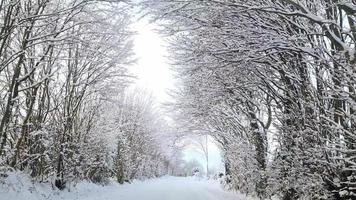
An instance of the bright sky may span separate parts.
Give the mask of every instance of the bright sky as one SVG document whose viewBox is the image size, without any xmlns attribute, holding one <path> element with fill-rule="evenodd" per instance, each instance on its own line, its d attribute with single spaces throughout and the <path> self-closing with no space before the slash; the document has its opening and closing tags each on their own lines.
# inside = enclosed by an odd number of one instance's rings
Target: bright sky
<svg viewBox="0 0 356 200">
<path fill-rule="evenodd" d="M 157 27 L 157 25 L 148 23 L 147 20 L 143 19 L 133 25 L 134 29 L 137 33 L 134 40 L 134 50 L 138 60 L 137 64 L 133 67 L 132 71 L 138 78 L 136 82 L 136 85 L 141 88 L 147 89 L 152 92 L 159 102 L 162 103 L 169 100 L 169 96 L 166 91 L 173 88 L 174 82 L 170 68 L 168 64 L 167 53 L 164 40 L 160 38 L 160 35 L 154 31 Z"/>
<path fill-rule="evenodd" d="M 174 89 L 175 82 L 173 77 L 173 73 L 169 66 L 168 53 L 165 47 L 167 45 L 160 35 L 155 31 L 158 27 L 156 24 L 150 24 L 146 19 L 142 19 L 133 25 L 133 28 L 137 33 L 134 39 L 134 50 L 138 60 L 136 65 L 132 68 L 131 72 L 138 77 L 135 83 L 135 87 L 143 88 L 151 92 L 156 98 L 158 105 L 167 101 L 171 98 L 168 94 L 168 90 Z M 210 140 L 209 145 L 209 165 L 212 169 L 221 171 L 223 169 L 223 165 L 221 161 L 220 151 L 214 143 Z M 185 159 L 188 161 L 194 159 L 198 160 L 203 166 L 206 166 L 206 162 L 202 153 L 194 147 L 187 147 L 185 151 Z"/>
</svg>

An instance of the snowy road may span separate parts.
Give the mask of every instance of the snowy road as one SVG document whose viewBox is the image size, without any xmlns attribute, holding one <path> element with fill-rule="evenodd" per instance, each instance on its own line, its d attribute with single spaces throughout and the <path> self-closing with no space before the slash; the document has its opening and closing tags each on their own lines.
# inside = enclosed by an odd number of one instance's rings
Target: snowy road
<svg viewBox="0 0 356 200">
<path fill-rule="evenodd" d="M 106 186 L 101 186 L 86 182 L 79 183 L 76 187 L 71 186 L 67 189 L 61 192 L 52 190 L 48 184 L 36 185 L 31 185 L 30 179 L 22 179 L 21 183 L 14 176 L 9 183 L 10 187 L 4 188 L 0 183 L 0 200 L 7 200 L 11 199 L 22 200 L 252 200 L 244 196 L 224 191 L 220 185 L 215 181 L 199 180 L 195 178 L 164 177 L 159 179 L 155 179 L 144 181 L 137 181 L 131 184 L 118 185 L 116 182 Z"/>
<path fill-rule="evenodd" d="M 85 187 L 81 188 L 79 185 L 78 194 L 77 198 L 81 200 L 249 200 L 245 196 L 239 195 L 224 191 L 217 182 L 202 180 L 198 180 L 194 178 L 163 177 L 163 178 L 141 182 L 137 182 L 120 186 L 115 185 L 107 187 L 103 187 L 100 189 L 96 188 L 93 190 Z M 84 190 L 88 189 L 88 191 Z"/>
<path fill-rule="evenodd" d="M 212 182 L 205 181 L 201 181 L 191 178 L 164 177 L 160 179 L 129 185 L 121 190 L 118 195 L 118 199 L 127 200 L 193 200 L 237 200 L 242 199 L 231 193 L 226 192 L 222 190 L 219 184 Z"/>
</svg>

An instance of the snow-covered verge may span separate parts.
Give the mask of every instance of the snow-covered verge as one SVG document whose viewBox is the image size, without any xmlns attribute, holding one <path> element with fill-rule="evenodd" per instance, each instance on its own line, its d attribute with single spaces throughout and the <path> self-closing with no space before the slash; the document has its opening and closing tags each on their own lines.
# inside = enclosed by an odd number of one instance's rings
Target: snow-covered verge
<svg viewBox="0 0 356 200">
<path fill-rule="evenodd" d="M 47 183 L 33 183 L 28 176 L 20 173 L 11 173 L 7 178 L 3 179 L 0 185 L 0 200 L 118 200 L 116 199 L 125 200 L 204 200 L 252 200 L 252 199 L 240 194 L 232 193 L 224 191 L 217 181 L 211 180 L 208 181 L 200 178 L 196 178 L 192 177 L 188 178 L 176 177 L 163 177 L 158 179 L 154 179 L 142 181 L 134 181 L 134 183 L 122 185 L 112 182 L 108 185 L 102 186 L 87 182 L 82 182 L 71 186 L 67 189 L 63 191 L 59 191 Z"/>
<path fill-rule="evenodd" d="M 58 190 L 54 185 L 48 182 L 42 183 L 32 181 L 30 177 L 24 173 L 18 172 L 14 172 L 12 173 L 8 173 L 6 178 L 0 179 L 0 200 L 11 200 L 9 199 L 18 200 L 64 200 L 87 199 L 100 199 L 100 194 L 111 189 L 117 188 L 119 185 L 113 182 L 106 186 L 101 186 L 90 182 L 84 181 L 75 185 L 69 185 L 69 187 L 62 191 Z M 95 194 L 95 198 L 88 198 L 94 194 Z"/>
</svg>

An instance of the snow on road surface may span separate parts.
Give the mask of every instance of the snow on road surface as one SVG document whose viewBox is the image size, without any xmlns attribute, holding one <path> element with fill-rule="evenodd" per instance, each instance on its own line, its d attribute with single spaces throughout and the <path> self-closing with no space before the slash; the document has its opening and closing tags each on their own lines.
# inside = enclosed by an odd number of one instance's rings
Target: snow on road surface
<svg viewBox="0 0 356 200">
<path fill-rule="evenodd" d="M 247 199 L 239 197 L 233 193 L 225 192 L 217 182 L 208 181 L 191 178 L 163 177 L 165 178 L 136 183 L 132 185 L 128 185 L 120 190 L 117 191 L 116 197 L 123 200 L 232 200 Z M 110 197 L 106 198 L 110 200 Z"/>
<path fill-rule="evenodd" d="M 55 200 L 251 200 L 245 196 L 224 191 L 218 182 L 214 181 L 200 180 L 196 178 L 166 177 L 162 178 L 144 181 L 137 181 L 131 184 L 120 185 L 115 183 L 111 184 L 108 186 L 100 186 L 90 183 L 80 183 L 70 191 L 54 191 L 49 187 L 39 186 L 26 188 L 26 184 L 22 184 L 23 188 L 16 191 L 10 188 L 5 191 L 3 186 L 0 185 L 0 200 L 40 200 L 44 199 Z"/>
</svg>

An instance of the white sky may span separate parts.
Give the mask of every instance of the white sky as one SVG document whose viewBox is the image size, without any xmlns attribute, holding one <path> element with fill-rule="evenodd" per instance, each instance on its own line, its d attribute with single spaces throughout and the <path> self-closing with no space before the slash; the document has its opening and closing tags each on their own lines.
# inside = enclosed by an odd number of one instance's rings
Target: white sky
<svg viewBox="0 0 356 200">
<path fill-rule="evenodd" d="M 137 32 L 137 34 L 134 39 L 134 51 L 138 59 L 137 64 L 133 67 L 132 71 L 138 78 L 136 82 L 137 86 L 151 91 L 156 98 L 158 102 L 162 103 L 169 100 L 170 98 L 167 92 L 168 89 L 172 89 L 174 84 L 172 73 L 168 64 L 167 53 L 164 40 L 160 38 L 160 35 L 154 31 L 157 27 L 156 25 L 148 23 L 147 20 L 143 19 L 133 25 L 133 29 Z"/>
<path fill-rule="evenodd" d="M 147 20 L 142 19 L 133 25 L 133 29 L 137 34 L 134 38 L 134 51 L 138 59 L 137 63 L 132 67 L 131 72 L 138 77 L 133 87 L 143 88 L 151 92 L 156 99 L 158 105 L 167 101 L 171 98 L 168 94 L 168 90 L 174 89 L 175 82 L 173 77 L 173 73 L 169 66 L 168 53 L 165 47 L 167 44 L 155 30 L 159 27 L 154 24 L 150 24 Z M 219 171 L 223 169 L 223 165 L 221 161 L 220 151 L 213 142 L 209 142 L 209 164 L 211 168 Z M 187 147 L 185 151 L 185 160 L 197 159 L 203 166 L 207 166 L 203 155 L 200 151 L 193 147 Z"/>
</svg>

